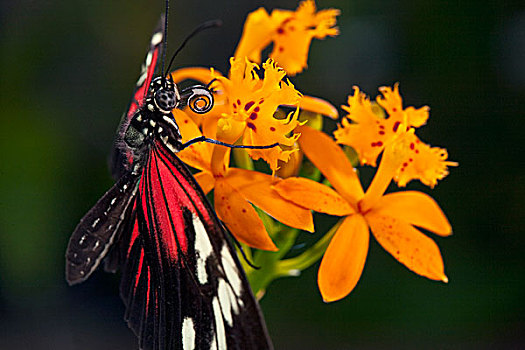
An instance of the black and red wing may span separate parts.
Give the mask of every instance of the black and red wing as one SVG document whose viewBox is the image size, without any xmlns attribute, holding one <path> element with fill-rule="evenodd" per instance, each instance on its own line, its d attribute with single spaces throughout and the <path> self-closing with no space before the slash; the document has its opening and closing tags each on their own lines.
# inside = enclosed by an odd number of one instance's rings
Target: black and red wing
<svg viewBox="0 0 525 350">
<path fill-rule="evenodd" d="M 122 116 L 118 129 L 115 143 L 112 155 L 111 164 L 111 171 L 114 178 L 119 179 L 131 166 L 133 162 L 133 158 L 130 149 L 124 145 L 123 139 L 130 121 L 138 109 L 142 106 L 153 78 L 159 70 L 158 64 L 159 60 L 163 53 L 163 41 L 165 33 L 165 15 L 162 14 L 158 24 L 150 40 L 150 46 L 144 62 L 141 67 L 141 72 L 136 84 L 129 106 Z"/>
<path fill-rule="evenodd" d="M 109 190 L 81 220 L 75 229 L 70 239 L 66 252 L 66 279 L 70 285 L 82 282 L 87 279 L 105 257 L 112 246 L 124 230 L 131 217 L 133 205 L 138 186 L 139 177 L 130 173 L 124 176 Z"/>
<path fill-rule="evenodd" d="M 159 141 L 155 141 L 151 148 L 148 161 L 143 171 L 133 212 L 133 225 L 126 254 L 121 285 L 121 295 L 127 308 L 126 321 L 139 338 L 140 347 L 144 349 L 268 349 L 272 348 L 261 313 L 232 246 L 225 235 L 225 231 L 197 183 L 182 162 Z"/>
</svg>

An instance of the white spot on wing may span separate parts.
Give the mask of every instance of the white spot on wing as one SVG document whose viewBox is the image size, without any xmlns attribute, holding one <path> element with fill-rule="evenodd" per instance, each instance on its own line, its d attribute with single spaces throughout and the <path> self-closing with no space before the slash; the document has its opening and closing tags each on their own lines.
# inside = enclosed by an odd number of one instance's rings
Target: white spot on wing
<svg viewBox="0 0 525 350">
<path fill-rule="evenodd" d="M 221 261 L 225 271 L 226 276 L 236 296 L 239 297 L 241 296 L 242 288 L 242 281 L 239 275 L 237 266 L 226 244 L 222 246 L 220 257 L 221 255 Z"/>
<path fill-rule="evenodd" d="M 208 237 L 208 234 L 201 220 L 197 215 L 193 214 L 193 223 L 195 231 L 195 249 L 197 253 L 197 276 L 200 283 L 204 284 L 208 282 L 208 276 L 206 270 L 206 261 L 213 251 L 213 247 Z"/>
<path fill-rule="evenodd" d="M 223 317 L 230 327 L 233 325 L 232 310 L 236 313 L 238 313 L 238 307 L 236 299 L 230 286 L 226 283 L 224 279 L 220 279 L 218 286 L 218 295 L 222 312 Z"/>
<path fill-rule="evenodd" d="M 224 324 L 221 309 L 217 297 L 214 297 L 212 303 L 213 310 L 215 321 L 218 350 L 226 350 L 227 348 L 226 338 Z"/>
<path fill-rule="evenodd" d="M 93 223 L 92 225 L 92 229 L 93 227 L 94 229 L 100 220 L 98 217 Z"/>
<path fill-rule="evenodd" d="M 136 83 L 136 86 L 141 86 L 145 81 L 147 74 L 142 74 L 139 78 Z"/>
<path fill-rule="evenodd" d="M 195 348 L 195 336 L 196 334 L 193 321 L 190 317 L 185 317 L 183 322 L 182 329 L 182 336 L 183 350 L 194 350 Z"/>
<path fill-rule="evenodd" d="M 148 67 L 151 64 L 152 60 L 152 56 L 153 56 L 151 51 L 149 52 L 148 52 L 145 62 Z"/>
<path fill-rule="evenodd" d="M 153 35 L 151 41 L 151 45 L 155 46 L 159 44 L 162 40 L 162 33 L 158 32 Z"/>
<path fill-rule="evenodd" d="M 216 335 L 214 330 L 211 331 L 213 331 L 213 335 L 210 347 L 210 350 L 217 350 L 217 340 Z"/>
</svg>

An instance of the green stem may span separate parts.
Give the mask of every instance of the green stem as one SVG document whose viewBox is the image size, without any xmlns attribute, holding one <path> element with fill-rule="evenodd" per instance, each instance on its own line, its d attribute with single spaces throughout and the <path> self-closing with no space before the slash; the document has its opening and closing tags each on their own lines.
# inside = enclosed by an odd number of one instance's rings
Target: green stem
<svg viewBox="0 0 525 350">
<path fill-rule="evenodd" d="M 233 156 L 237 167 L 249 170 L 254 170 L 254 168 L 253 161 L 245 150 L 237 148 L 238 149 L 233 149 Z"/>
<path fill-rule="evenodd" d="M 309 267 L 316 262 L 322 257 L 328 246 L 333 236 L 341 224 L 343 219 L 341 219 L 338 223 L 331 228 L 325 235 L 310 248 L 301 254 L 293 258 L 286 259 L 279 262 L 278 270 L 281 275 L 293 275 L 296 271 L 300 271 L 304 270 Z"/>
</svg>

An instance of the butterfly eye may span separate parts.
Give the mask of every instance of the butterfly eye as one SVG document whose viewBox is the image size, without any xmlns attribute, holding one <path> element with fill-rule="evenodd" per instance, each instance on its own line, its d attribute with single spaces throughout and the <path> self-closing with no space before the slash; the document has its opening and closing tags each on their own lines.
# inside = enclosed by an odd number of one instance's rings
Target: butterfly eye
<svg viewBox="0 0 525 350">
<path fill-rule="evenodd" d="M 164 111 L 170 111 L 174 109 L 177 105 L 178 103 L 174 90 L 164 89 L 160 89 L 155 93 L 154 98 L 156 103 L 159 108 L 160 109 Z"/>
<path fill-rule="evenodd" d="M 191 110 L 195 113 L 201 114 L 209 112 L 213 108 L 214 102 L 213 96 L 211 92 L 207 89 L 203 87 L 191 87 L 191 95 L 187 99 L 187 104 Z"/>
</svg>

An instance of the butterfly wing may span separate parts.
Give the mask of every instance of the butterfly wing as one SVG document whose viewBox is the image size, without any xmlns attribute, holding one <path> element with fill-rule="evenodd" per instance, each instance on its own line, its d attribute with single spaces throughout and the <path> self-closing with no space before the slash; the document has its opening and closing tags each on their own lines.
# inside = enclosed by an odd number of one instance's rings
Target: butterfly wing
<svg viewBox="0 0 525 350">
<path fill-rule="evenodd" d="M 127 174 L 120 179 L 95 205 L 81 220 L 74 231 L 70 239 L 66 252 L 66 278 L 69 284 L 74 284 L 82 282 L 87 279 L 100 263 L 102 259 L 106 256 L 116 239 L 121 234 L 130 218 L 132 205 L 137 191 L 138 176 Z"/>
<path fill-rule="evenodd" d="M 127 308 L 126 317 L 129 325 L 138 336 L 141 349 L 267 349 L 272 348 L 261 313 L 232 246 L 225 235 L 225 231 L 197 183 L 182 162 L 161 142 L 155 141 L 150 151 L 148 162 L 143 170 L 133 214 L 133 226 L 121 283 L 121 295 Z"/>
<path fill-rule="evenodd" d="M 159 59 L 162 55 L 163 51 L 163 42 L 165 30 L 164 13 L 160 19 L 158 24 L 151 38 L 150 45 L 145 61 L 141 67 L 141 72 L 136 84 L 129 106 L 122 117 L 118 129 L 115 144 L 112 152 L 111 163 L 111 173 L 115 179 L 119 179 L 123 174 L 129 170 L 133 162 L 133 158 L 131 152 L 124 142 L 124 135 L 131 120 L 138 109 L 142 106 L 152 80 L 159 69 L 158 65 Z"/>
</svg>

